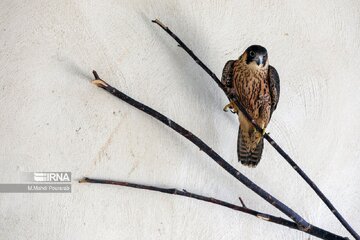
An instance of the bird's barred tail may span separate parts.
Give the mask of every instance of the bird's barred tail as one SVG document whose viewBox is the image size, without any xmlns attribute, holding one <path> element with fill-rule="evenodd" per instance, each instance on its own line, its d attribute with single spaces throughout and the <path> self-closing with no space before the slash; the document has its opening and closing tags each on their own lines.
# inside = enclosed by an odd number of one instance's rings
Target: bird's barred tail
<svg viewBox="0 0 360 240">
<path fill-rule="evenodd" d="M 256 147 L 253 151 L 249 150 L 246 145 L 247 142 L 245 138 L 244 133 L 243 135 L 239 126 L 238 139 L 237 149 L 238 157 L 238 161 L 239 161 L 244 165 L 251 167 L 256 167 L 260 160 L 262 155 L 264 142 L 263 141 L 263 137 L 260 141 Z"/>
</svg>

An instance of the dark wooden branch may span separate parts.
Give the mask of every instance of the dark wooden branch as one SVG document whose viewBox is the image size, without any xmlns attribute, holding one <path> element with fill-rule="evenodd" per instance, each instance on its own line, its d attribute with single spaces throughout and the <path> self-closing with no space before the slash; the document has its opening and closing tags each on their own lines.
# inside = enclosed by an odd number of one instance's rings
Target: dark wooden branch
<svg viewBox="0 0 360 240">
<path fill-rule="evenodd" d="M 184 190 L 179 190 L 175 188 L 162 188 L 153 186 L 120 181 L 107 180 L 97 179 L 92 179 L 86 177 L 79 181 L 81 183 L 89 183 L 106 184 L 123 186 L 127 187 L 147 190 L 176 195 L 182 196 L 199 200 L 222 206 L 237 211 L 252 215 L 262 220 L 285 226 L 290 228 L 304 232 L 302 228 L 298 228 L 297 224 L 288 220 L 265 213 L 259 212 L 255 210 L 244 207 L 243 201 L 239 198 L 243 206 L 242 207 L 237 205 L 233 204 L 214 198 L 200 195 Z M 342 237 L 314 226 L 305 233 L 324 239 L 347 239 Z"/>
<path fill-rule="evenodd" d="M 117 89 L 113 87 L 101 79 L 99 77 L 96 71 L 92 71 L 95 77 L 94 84 L 129 104 L 153 117 L 166 125 L 186 138 L 193 143 L 209 156 L 220 166 L 226 171 L 258 195 L 278 209 L 289 217 L 305 232 L 309 232 L 314 226 L 308 223 L 299 215 L 287 206 L 261 188 L 241 173 L 228 163 L 219 155 L 205 143 L 200 139 L 189 131 L 167 117 L 153 109 L 133 99 Z"/>
<path fill-rule="evenodd" d="M 292 167 L 310 186 L 336 217 L 340 222 L 351 234 L 355 239 L 360 239 L 360 237 L 356 231 L 354 230 L 333 205 L 317 186 L 293 160 L 269 135 L 265 132 L 264 137 L 278 152 Z M 194 59 L 196 63 L 208 73 L 215 82 L 224 92 L 230 101 L 234 101 L 240 110 L 259 132 L 263 132 L 263 129 L 259 126 L 257 124 L 247 112 L 238 99 L 233 96 L 228 92 L 226 88 L 221 82 L 217 76 L 194 54 L 192 50 L 191 50 L 165 25 L 157 19 L 151 21 L 158 25 L 170 35 L 179 45 L 182 48 Z"/>
</svg>

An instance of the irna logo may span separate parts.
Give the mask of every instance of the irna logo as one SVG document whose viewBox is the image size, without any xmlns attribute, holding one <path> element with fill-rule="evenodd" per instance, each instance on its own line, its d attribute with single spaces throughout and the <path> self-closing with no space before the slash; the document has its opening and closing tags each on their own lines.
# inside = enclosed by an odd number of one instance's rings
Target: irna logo
<svg viewBox="0 0 360 240">
<path fill-rule="evenodd" d="M 33 178 L 35 182 L 70 182 L 71 180 L 71 173 L 69 172 L 34 172 L 33 174 Z"/>
</svg>

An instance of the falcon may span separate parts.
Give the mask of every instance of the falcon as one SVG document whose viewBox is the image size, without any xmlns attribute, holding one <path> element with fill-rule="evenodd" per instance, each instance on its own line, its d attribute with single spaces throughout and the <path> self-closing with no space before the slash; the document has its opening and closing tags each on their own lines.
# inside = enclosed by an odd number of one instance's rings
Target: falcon
<svg viewBox="0 0 360 240">
<path fill-rule="evenodd" d="M 234 102 L 231 102 L 225 106 L 224 111 L 230 110 L 238 115 L 240 126 L 239 125 L 237 148 L 238 160 L 244 165 L 251 167 L 256 167 L 260 160 L 262 155 L 264 143 L 263 142 L 263 135 L 272 115 L 276 108 L 279 100 L 280 88 L 280 81 L 279 76 L 275 68 L 269 65 L 267 50 L 263 47 L 258 45 L 252 45 L 246 49 L 244 53 L 240 56 L 238 60 L 231 60 L 226 63 L 223 70 L 221 82 L 225 85 L 230 94 L 238 100 L 243 105 L 247 112 L 263 130 L 263 133 L 258 132 L 252 124 L 239 110 Z"/>
</svg>

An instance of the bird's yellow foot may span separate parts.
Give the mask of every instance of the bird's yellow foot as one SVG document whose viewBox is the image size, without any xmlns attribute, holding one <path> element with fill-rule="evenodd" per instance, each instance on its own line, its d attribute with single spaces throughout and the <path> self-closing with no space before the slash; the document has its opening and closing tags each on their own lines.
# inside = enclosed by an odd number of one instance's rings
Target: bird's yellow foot
<svg viewBox="0 0 360 240">
<path fill-rule="evenodd" d="M 265 135 L 266 133 L 266 128 L 263 128 L 262 133 L 262 135 Z"/>
<path fill-rule="evenodd" d="M 259 130 L 258 132 L 256 128 L 254 128 L 253 132 L 255 132 L 253 133 L 257 135 L 255 136 L 261 137 L 265 135 L 266 133 L 266 128 L 263 128 L 261 132 Z"/>
<path fill-rule="evenodd" d="M 102 80 L 100 79 L 94 79 L 96 80 L 92 80 L 92 83 L 99 87 L 103 88 L 108 86 L 108 84 Z"/>
<path fill-rule="evenodd" d="M 224 111 L 226 112 L 230 109 L 231 112 L 234 113 L 238 113 L 239 111 L 239 110 L 236 104 L 234 104 L 236 103 L 232 101 L 224 107 L 223 110 Z"/>
</svg>

